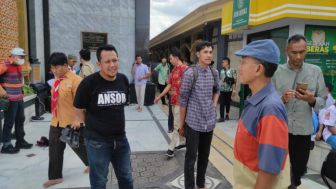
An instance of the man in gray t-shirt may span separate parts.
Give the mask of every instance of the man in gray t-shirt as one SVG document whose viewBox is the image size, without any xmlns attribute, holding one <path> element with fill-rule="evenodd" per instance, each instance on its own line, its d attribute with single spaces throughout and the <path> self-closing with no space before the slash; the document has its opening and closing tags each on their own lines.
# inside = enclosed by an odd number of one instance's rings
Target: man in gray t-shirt
<svg viewBox="0 0 336 189">
<path fill-rule="evenodd" d="M 279 66 L 275 74 L 272 79 L 272 81 L 286 108 L 288 117 L 289 135 L 289 153 L 291 165 L 291 184 L 290 188 L 295 188 L 301 184 L 301 178 L 305 171 L 309 157 L 310 147 L 310 140 L 312 132 L 312 107 L 316 110 L 322 109 L 324 106 L 326 98 L 326 90 L 323 75 L 321 69 L 317 66 L 310 64 L 304 62 L 307 46 L 306 38 L 301 35 L 293 35 L 288 40 L 286 51 L 288 58 L 288 63 Z"/>
</svg>

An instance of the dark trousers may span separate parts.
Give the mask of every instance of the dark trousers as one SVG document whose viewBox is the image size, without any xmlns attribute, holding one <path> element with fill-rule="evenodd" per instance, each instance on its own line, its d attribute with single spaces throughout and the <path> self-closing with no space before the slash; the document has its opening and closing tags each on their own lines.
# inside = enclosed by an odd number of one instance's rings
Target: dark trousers
<svg viewBox="0 0 336 189">
<path fill-rule="evenodd" d="M 168 123 L 168 129 L 169 131 L 173 131 L 174 129 L 174 118 L 172 110 L 172 104 L 170 103 L 170 99 L 169 101 L 169 106 L 168 104 L 169 108 Z"/>
<path fill-rule="evenodd" d="M 158 84 L 158 88 L 161 94 L 163 92 L 166 86 L 167 85 L 164 85 Z M 162 95 L 161 100 L 162 104 L 166 104 L 166 101 L 165 96 L 167 95 L 163 96 Z"/>
<path fill-rule="evenodd" d="M 55 127 L 51 126 L 50 128 L 49 137 L 49 165 L 48 174 L 49 180 L 62 178 L 62 172 L 63 164 L 64 152 L 66 145 L 66 144 L 59 139 L 61 135 L 61 132 L 63 128 L 59 127 Z M 79 148 L 72 148 L 72 149 L 86 166 L 88 166 L 88 160 L 87 156 L 86 147 L 84 143 L 83 132 L 83 128 L 81 131 Z"/>
<path fill-rule="evenodd" d="M 299 186 L 301 183 L 301 177 L 304 175 L 309 157 L 310 149 L 310 144 L 311 136 L 309 135 L 295 135 L 289 134 L 289 154 L 291 166 L 291 183 L 296 186 Z"/>
<path fill-rule="evenodd" d="M 205 175 L 208 163 L 208 159 L 210 152 L 211 143 L 213 134 L 213 131 L 209 132 L 199 132 L 194 130 L 186 125 L 185 129 L 186 143 L 186 147 L 185 162 L 184 169 L 185 189 L 195 189 L 194 166 L 197 157 L 197 170 L 196 183 L 197 187 L 204 187 L 205 181 Z"/>
<path fill-rule="evenodd" d="M 3 133 L 2 140 L 4 144 L 10 142 L 11 140 L 11 133 L 14 123 L 15 125 L 15 134 L 17 142 L 22 142 L 24 139 L 25 134 L 24 129 L 24 120 L 25 122 L 24 110 L 23 101 L 9 101 L 9 106 L 8 110 L 4 112 L 4 118 Z"/>
<path fill-rule="evenodd" d="M 224 118 L 224 106 L 226 109 L 226 115 L 228 115 L 230 110 L 230 106 L 232 91 L 228 92 L 222 92 L 221 90 L 220 95 L 220 118 Z"/>
</svg>

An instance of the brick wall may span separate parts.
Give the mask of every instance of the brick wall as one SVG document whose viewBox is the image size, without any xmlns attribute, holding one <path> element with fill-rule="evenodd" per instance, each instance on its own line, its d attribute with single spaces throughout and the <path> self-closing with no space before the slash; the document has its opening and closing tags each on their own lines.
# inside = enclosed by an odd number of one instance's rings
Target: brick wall
<svg viewBox="0 0 336 189">
<path fill-rule="evenodd" d="M 0 3 L 0 56 L 0 61 L 1 61 L 8 57 L 12 48 L 18 46 L 19 37 L 18 28 L 18 24 L 17 7 L 16 0 L 1 0 Z"/>
</svg>

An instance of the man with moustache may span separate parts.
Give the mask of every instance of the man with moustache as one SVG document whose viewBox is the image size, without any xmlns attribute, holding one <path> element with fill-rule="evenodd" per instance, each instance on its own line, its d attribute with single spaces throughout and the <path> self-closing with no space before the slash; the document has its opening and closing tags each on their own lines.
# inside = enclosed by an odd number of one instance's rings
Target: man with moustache
<svg viewBox="0 0 336 189">
<path fill-rule="evenodd" d="M 111 45 L 105 45 L 97 48 L 97 64 L 100 68 L 100 71 L 90 75 L 83 79 L 83 80 L 78 88 L 74 103 L 77 120 L 73 127 L 79 128 L 81 123 L 85 123 L 85 137 L 90 168 L 90 183 L 92 189 L 97 189 L 106 188 L 109 163 L 112 163 L 118 182 L 119 188 L 126 189 L 133 189 L 133 184 L 131 162 L 130 156 L 131 154 L 130 148 L 125 131 L 125 116 L 124 107 L 127 102 L 127 98 L 129 91 L 129 82 L 127 78 L 124 74 L 118 73 L 119 67 L 119 59 L 117 51 L 115 47 Z"/>
</svg>

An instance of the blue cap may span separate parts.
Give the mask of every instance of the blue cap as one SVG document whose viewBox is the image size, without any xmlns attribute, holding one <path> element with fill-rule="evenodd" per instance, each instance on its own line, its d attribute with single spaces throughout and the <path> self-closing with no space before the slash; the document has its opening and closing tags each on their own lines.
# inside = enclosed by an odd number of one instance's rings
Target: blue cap
<svg viewBox="0 0 336 189">
<path fill-rule="evenodd" d="M 269 63 L 278 64 L 280 60 L 280 51 L 278 47 L 273 40 L 269 39 L 264 39 L 266 40 L 260 40 L 254 41 L 250 43 L 242 49 L 233 53 L 237 56 L 247 56 L 255 58 Z"/>
</svg>

